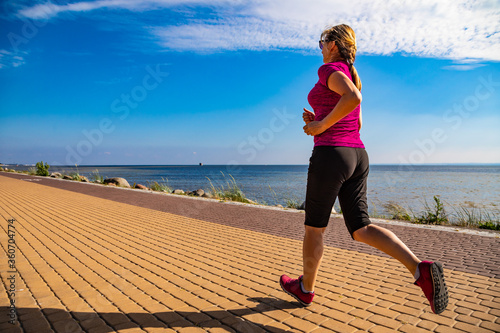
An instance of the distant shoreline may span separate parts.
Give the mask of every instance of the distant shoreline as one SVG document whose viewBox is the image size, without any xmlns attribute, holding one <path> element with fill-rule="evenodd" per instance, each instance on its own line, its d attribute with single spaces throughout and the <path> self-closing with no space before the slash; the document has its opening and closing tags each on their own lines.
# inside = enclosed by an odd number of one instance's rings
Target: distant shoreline
<svg viewBox="0 0 500 333">
<path fill-rule="evenodd" d="M 233 164 L 207 164 L 203 163 L 203 165 L 195 164 L 108 164 L 88 164 L 76 165 L 79 167 L 203 167 L 207 166 L 211 167 L 230 166 L 294 166 L 306 166 L 309 164 Z M 437 166 L 472 166 L 476 167 L 481 166 L 500 166 L 500 163 L 439 163 L 417 164 L 402 164 L 398 163 L 394 164 L 386 163 L 371 163 L 370 166 L 388 166 L 392 167 L 397 166 L 405 167 L 409 166 L 414 167 Z M 0 166 L 17 166 L 34 167 L 36 164 L 4 164 L 0 163 Z M 75 167 L 75 165 L 50 165 L 53 167 Z"/>
<path fill-rule="evenodd" d="M 476 164 L 474 165 L 422 165 L 418 167 L 406 168 L 399 165 L 374 165 L 372 170 L 375 175 L 371 180 L 373 196 L 369 197 L 371 210 L 369 212 L 371 218 L 386 218 L 424 224 L 447 224 L 500 230 L 499 190 L 495 186 L 500 170 L 500 166 Z M 62 177 L 71 180 L 105 183 L 112 180 L 108 175 L 125 180 L 127 188 L 139 186 L 143 189 L 184 195 L 213 196 L 226 200 L 248 202 L 270 206 L 297 208 L 303 206 L 308 165 L 241 165 L 237 166 L 221 165 L 194 165 L 182 166 L 145 165 L 129 166 L 124 165 L 106 166 L 76 166 L 52 166 L 53 171 L 59 172 L 58 178 Z M 37 173 L 34 166 L 11 166 L 12 171 L 33 174 Z M 484 196 L 484 188 L 488 188 L 490 195 Z M 341 207 L 336 203 L 335 209 L 339 211 Z M 470 187 L 480 185 L 482 188 Z"/>
</svg>

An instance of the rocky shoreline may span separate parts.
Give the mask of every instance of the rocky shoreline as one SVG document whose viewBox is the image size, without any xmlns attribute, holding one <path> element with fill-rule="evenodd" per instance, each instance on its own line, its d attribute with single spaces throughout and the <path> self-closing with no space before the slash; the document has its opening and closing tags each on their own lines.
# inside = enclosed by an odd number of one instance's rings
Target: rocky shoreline
<svg viewBox="0 0 500 333">
<path fill-rule="evenodd" d="M 57 172 L 54 172 L 49 175 L 49 177 L 54 178 L 91 183 L 117 187 L 132 188 L 144 190 L 154 191 L 151 188 L 141 184 L 136 184 L 134 183 L 132 187 L 125 178 L 117 177 L 107 178 L 102 181 L 90 181 L 87 177 L 80 175 L 71 176 Z M 176 189 L 171 192 L 172 194 L 189 195 L 210 198 L 215 198 L 212 194 L 201 189 L 190 191 L 185 191 L 181 189 Z M 0 167 L 0 171 L 7 172 L 30 174 L 29 172 L 25 171 L 18 171 L 11 169 Z M 159 191 L 162 192 L 168 192 L 166 191 Z"/>
<path fill-rule="evenodd" d="M 100 184 L 106 186 L 111 186 L 138 189 L 148 191 L 154 191 L 180 195 L 184 195 L 197 197 L 210 199 L 231 200 L 227 198 L 223 197 L 222 198 L 200 188 L 195 190 L 174 189 L 169 191 L 164 189 L 158 190 L 153 189 L 142 184 L 133 184 L 132 187 L 125 178 L 115 177 L 103 179 L 102 182 L 98 180 L 91 181 L 86 177 L 78 174 L 70 175 L 62 174 L 58 172 L 52 172 L 48 177 L 66 180 L 76 181 L 89 183 Z M 17 171 L 12 169 L 0 167 L 0 172 L 10 172 L 36 175 L 36 172 L 24 171 Z M 305 201 L 297 207 L 285 207 L 300 210 L 305 210 Z M 259 203 L 246 198 L 245 199 L 244 203 L 259 205 Z M 279 204 L 274 207 L 283 208 L 286 208 Z M 335 208 L 332 208 L 332 214 L 336 214 Z"/>
</svg>

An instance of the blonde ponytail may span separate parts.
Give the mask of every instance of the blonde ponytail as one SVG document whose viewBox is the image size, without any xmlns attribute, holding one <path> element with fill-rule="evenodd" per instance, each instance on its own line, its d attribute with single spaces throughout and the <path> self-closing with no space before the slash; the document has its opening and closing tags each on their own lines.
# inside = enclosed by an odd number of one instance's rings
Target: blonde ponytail
<svg viewBox="0 0 500 333">
<path fill-rule="evenodd" d="M 323 32 L 321 36 L 322 40 L 329 41 L 335 41 L 336 45 L 338 46 L 339 52 L 343 59 L 349 64 L 349 68 L 352 79 L 353 82 L 359 91 L 361 91 L 362 84 L 358 73 L 354 66 L 354 63 L 357 49 L 356 44 L 355 34 L 351 27 L 345 24 L 341 24 L 327 29 Z"/>
<path fill-rule="evenodd" d="M 353 66 L 355 65 L 350 65 L 350 71 L 352 79 L 352 80 L 354 84 L 357 88 L 360 92 L 361 91 L 362 85 L 361 80 L 355 67 Z"/>
</svg>

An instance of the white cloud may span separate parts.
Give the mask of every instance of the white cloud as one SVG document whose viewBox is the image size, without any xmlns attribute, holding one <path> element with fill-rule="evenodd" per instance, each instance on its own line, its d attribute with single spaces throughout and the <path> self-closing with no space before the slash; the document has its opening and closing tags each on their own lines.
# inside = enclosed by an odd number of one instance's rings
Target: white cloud
<svg viewBox="0 0 500 333">
<path fill-rule="evenodd" d="M 0 69 L 11 67 L 18 67 L 25 64 L 24 56 L 28 53 L 26 52 L 11 52 L 4 49 L 0 49 Z"/>
<path fill-rule="evenodd" d="M 134 12 L 166 8 L 177 9 L 185 5 L 195 9 L 208 7 L 216 13 L 216 19 L 190 18 L 187 24 L 168 24 L 149 27 L 149 31 L 158 39 L 159 44 L 165 48 L 184 51 L 210 52 L 228 50 L 247 49 L 251 50 L 292 49 L 304 51 L 311 51 L 316 48 L 317 41 L 322 30 L 326 25 L 344 23 L 351 25 L 358 35 L 358 52 L 366 54 L 390 54 L 399 52 L 417 56 L 452 59 L 500 60 L 500 0 L 424 0 L 420 1 L 406 0 L 352 0 L 348 2 L 337 0 L 255 0 L 247 2 L 236 1 L 180 0 L 173 1 L 161 0 L 100 0 L 92 2 L 78 2 L 62 5 L 47 3 L 20 10 L 19 15 L 35 19 L 48 19 L 64 12 L 83 13 L 98 9 L 126 9 Z M 473 68 L 461 66 L 461 70 Z"/>
<path fill-rule="evenodd" d="M 132 11 L 137 11 L 152 10 L 160 8 L 170 8 L 181 5 L 210 5 L 213 3 L 217 3 L 221 5 L 234 4 L 238 2 L 236 1 L 232 2 L 228 0 L 221 1 L 197 0 L 98 0 L 96 1 L 84 1 L 65 4 L 56 4 L 49 2 L 35 5 L 31 7 L 27 7 L 19 11 L 18 14 L 23 17 L 34 19 L 50 19 L 62 13 L 69 12 L 75 13 L 82 12 L 80 13 L 88 12 L 99 9 L 107 9 L 111 10 L 116 9 L 126 9 Z"/>
<path fill-rule="evenodd" d="M 444 69 L 451 70 L 456 70 L 465 71 L 474 69 L 480 67 L 484 66 L 484 64 L 461 64 L 457 65 L 453 65 L 441 67 Z"/>
<path fill-rule="evenodd" d="M 314 31 L 311 26 L 303 25 L 301 30 L 297 30 L 281 22 L 272 22 L 259 18 L 249 17 L 251 18 L 236 17 L 234 18 L 228 18 L 223 21 L 209 22 L 199 22 L 192 24 L 180 26 L 160 27 L 153 29 L 153 33 L 159 37 L 161 46 L 171 49 L 201 51 L 236 50 L 238 49 L 259 50 L 282 49 L 288 48 L 297 49 L 308 49 L 310 44 L 317 44 L 317 41 L 311 36 Z"/>
</svg>

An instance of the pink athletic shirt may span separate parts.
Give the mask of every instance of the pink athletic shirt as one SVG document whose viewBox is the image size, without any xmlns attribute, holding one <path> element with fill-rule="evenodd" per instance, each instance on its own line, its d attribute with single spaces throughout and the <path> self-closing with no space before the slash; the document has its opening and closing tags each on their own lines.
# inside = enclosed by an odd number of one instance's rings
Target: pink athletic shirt
<svg viewBox="0 0 500 333">
<path fill-rule="evenodd" d="M 328 63 L 321 66 L 318 71 L 319 80 L 308 94 L 308 101 L 315 113 L 315 121 L 320 121 L 326 117 L 333 109 L 342 96 L 328 88 L 327 82 L 329 77 L 333 72 L 338 71 L 343 73 L 352 80 L 348 64 L 342 60 L 338 62 Z M 360 104 L 354 110 L 338 122 L 324 132 L 314 137 L 314 146 L 339 146 L 361 148 L 365 148 L 363 143 L 360 138 L 358 121 L 360 113 Z"/>
</svg>

